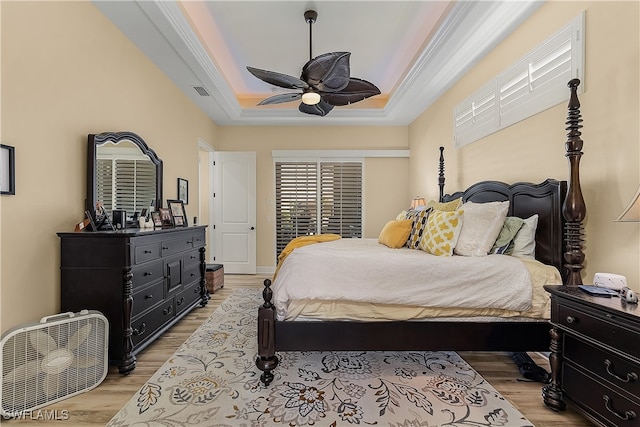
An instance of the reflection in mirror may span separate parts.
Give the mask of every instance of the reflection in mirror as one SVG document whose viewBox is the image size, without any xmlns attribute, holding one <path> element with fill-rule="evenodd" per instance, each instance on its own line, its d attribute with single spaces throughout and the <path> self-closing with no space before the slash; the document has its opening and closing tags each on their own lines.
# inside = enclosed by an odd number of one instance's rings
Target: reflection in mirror
<svg viewBox="0 0 640 427">
<path fill-rule="evenodd" d="M 156 183 L 155 166 L 148 156 L 141 153 L 140 149 L 130 141 L 124 139 L 116 144 L 108 142 L 96 148 L 96 197 L 98 202 L 102 202 L 106 210 L 110 212 L 115 209 L 126 211 L 129 217 L 135 212 L 139 212 L 143 209 L 149 209 L 155 201 Z"/>
<path fill-rule="evenodd" d="M 87 207 L 93 214 L 97 204 L 101 204 L 110 216 L 114 210 L 125 211 L 130 222 L 135 214 L 151 207 L 161 206 L 162 194 L 162 162 L 138 135 L 130 132 L 120 132 L 89 135 L 87 187 Z"/>
</svg>

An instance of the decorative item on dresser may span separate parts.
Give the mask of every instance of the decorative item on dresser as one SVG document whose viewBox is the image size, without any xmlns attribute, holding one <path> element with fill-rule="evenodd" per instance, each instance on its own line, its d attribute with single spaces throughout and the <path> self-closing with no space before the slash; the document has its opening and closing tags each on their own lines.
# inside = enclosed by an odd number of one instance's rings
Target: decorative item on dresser
<svg viewBox="0 0 640 427">
<path fill-rule="evenodd" d="M 550 361 L 552 382 L 543 388 L 544 403 L 555 410 L 564 410 L 566 406 L 565 399 L 575 404 L 576 408 L 598 425 L 613 426 L 638 426 L 640 410 L 640 310 L 637 305 L 628 304 L 621 298 L 591 296 L 577 287 L 561 286 L 544 286 L 551 293 L 552 307 L 552 341 Z"/>
<path fill-rule="evenodd" d="M 112 364 L 117 364 L 120 373 L 126 374 L 135 369 L 136 361 L 135 355 L 143 349 L 197 305 L 206 306 L 209 297 L 205 284 L 205 226 L 155 230 L 127 229 L 115 232 L 75 233 L 57 233 L 61 241 L 61 311 L 98 310 L 106 316 L 110 324 L 109 347 L 109 359 Z"/>
</svg>

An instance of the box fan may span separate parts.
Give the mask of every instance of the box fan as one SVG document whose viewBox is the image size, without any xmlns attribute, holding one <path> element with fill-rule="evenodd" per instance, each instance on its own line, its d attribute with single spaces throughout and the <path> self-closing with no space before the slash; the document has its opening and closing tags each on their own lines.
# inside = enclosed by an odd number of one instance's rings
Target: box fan
<svg viewBox="0 0 640 427">
<path fill-rule="evenodd" d="M 0 366 L 2 373 L 2 385 L 0 393 L 1 413 L 3 417 L 18 417 L 37 409 L 92 389 L 99 385 L 108 373 L 108 321 L 105 316 L 96 311 L 83 310 L 77 313 L 64 313 L 42 318 L 40 322 L 16 327 L 3 334 L 1 342 L 2 357 Z"/>
</svg>

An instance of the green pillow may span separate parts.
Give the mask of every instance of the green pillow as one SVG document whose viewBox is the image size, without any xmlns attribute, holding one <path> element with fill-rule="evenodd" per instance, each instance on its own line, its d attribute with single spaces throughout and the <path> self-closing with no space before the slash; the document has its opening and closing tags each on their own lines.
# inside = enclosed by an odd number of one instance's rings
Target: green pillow
<svg viewBox="0 0 640 427">
<path fill-rule="evenodd" d="M 504 253 L 507 248 L 523 225 L 524 224 L 524 220 L 518 217 L 506 217 L 505 221 L 493 246 L 490 253 L 496 253 L 500 254 Z"/>
</svg>

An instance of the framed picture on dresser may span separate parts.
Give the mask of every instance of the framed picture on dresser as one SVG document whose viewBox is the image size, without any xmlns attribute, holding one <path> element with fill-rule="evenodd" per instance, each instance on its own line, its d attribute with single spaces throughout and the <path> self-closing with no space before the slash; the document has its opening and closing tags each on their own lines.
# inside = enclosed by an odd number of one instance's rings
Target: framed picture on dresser
<svg viewBox="0 0 640 427">
<path fill-rule="evenodd" d="M 167 204 L 172 216 L 175 227 L 187 227 L 188 223 L 185 209 L 184 204 L 181 200 L 167 200 Z"/>
<path fill-rule="evenodd" d="M 160 215 L 162 227 L 173 227 L 174 223 L 173 218 L 171 214 L 171 210 L 168 208 L 159 208 L 158 211 Z"/>
</svg>

